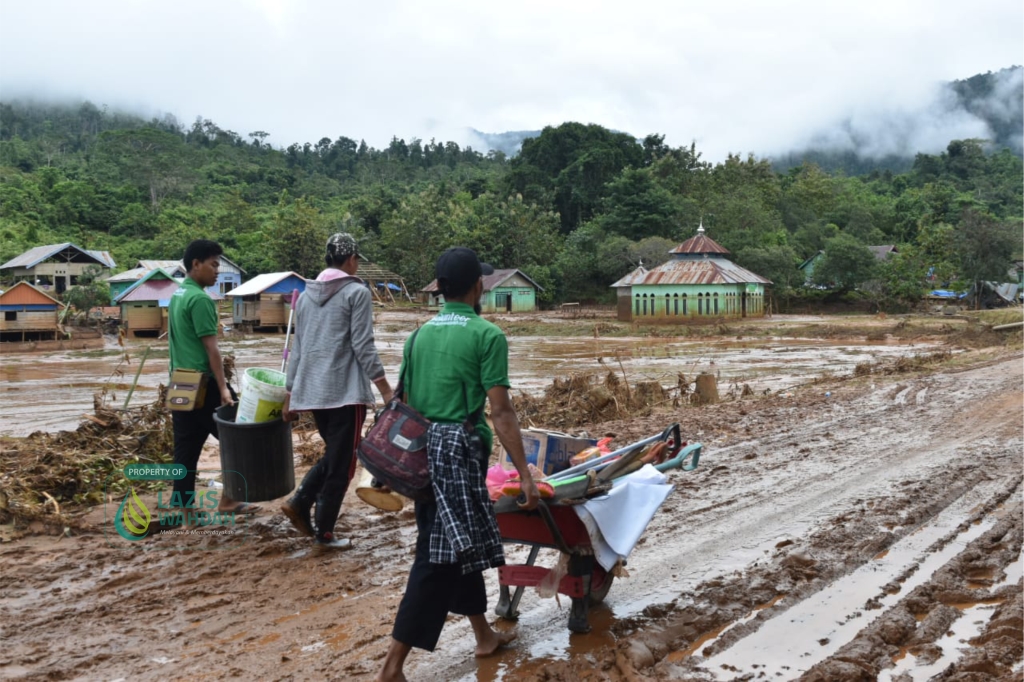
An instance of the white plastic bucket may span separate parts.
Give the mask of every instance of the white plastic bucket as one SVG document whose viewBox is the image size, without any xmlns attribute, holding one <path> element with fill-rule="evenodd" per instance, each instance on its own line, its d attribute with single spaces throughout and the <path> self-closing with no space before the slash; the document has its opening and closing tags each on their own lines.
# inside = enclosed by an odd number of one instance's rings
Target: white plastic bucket
<svg viewBox="0 0 1024 682">
<path fill-rule="evenodd" d="M 242 389 L 237 412 L 236 422 L 243 423 L 257 423 L 271 421 L 281 417 L 286 391 L 285 387 L 286 377 L 284 373 L 275 370 L 263 368 L 250 368 L 244 372 L 242 382 Z"/>
</svg>

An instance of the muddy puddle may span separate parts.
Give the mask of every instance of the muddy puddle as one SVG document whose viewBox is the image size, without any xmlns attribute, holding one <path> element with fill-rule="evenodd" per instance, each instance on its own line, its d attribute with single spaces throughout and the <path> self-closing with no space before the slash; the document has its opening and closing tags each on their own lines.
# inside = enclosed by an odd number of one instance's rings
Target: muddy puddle
<svg viewBox="0 0 1024 682">
<path fill-rule="evenodd" d="M 510 377 L 514 389 L 538 394 L 557 376 L 590 371 L 624 373 L 631 383 L 643 380 L 656 380 L 667 386 L 675 385 L 680 372 L 691 380 L 699 372 L 717 373 L 723 394 L 732 385 L 748 384 L 755 393 L 778 392 L 803 384 L 826 371 L 847 375 L 856 365 L 929 352 L 935 347 L 925 344 L 807 339 L 695 340 L 683 337 L 621 338 L 569 338 L 510 337 Z M 130 362 L 122 362 L 122 354 L 112 341 L 103 350 L 15 355 L 6 356 L 0 368 L 0 390 L 6 406 L 0 421 L 0 435 L 24 436 L 36 431 L 54 431 L 76 427 L 83 413 L 92 412 L 93 394 L 107 386 L 113 405 L 123 405 L 146 345 L 152 347 L 130 402 L 131 406 L 152 402 L 160 384 L 166 380 L 168 365 L 166 344 L 130 342 L 127 350 Z M 235 340 L 229 337 L 221 342 L 222 352 L 234 354 L 239 372 L 251 367 L 280 368 L 284 335 L 271 335 Z M 378 323 L 377 346 L 389 377 L 395 380 L 407 331 Z"/>
</svg>

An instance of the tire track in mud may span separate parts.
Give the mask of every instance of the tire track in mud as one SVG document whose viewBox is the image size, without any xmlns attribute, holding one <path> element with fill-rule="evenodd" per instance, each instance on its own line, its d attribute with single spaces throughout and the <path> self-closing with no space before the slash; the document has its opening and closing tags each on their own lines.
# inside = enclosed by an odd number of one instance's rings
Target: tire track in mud
<svg viewBox="0 0 1024 682">
<path fill-rule="evenodd" d="M 779 428 L 777 433 L 716 450 L 709 448 L 698 473 L 673 475 L 679 489 L 648 529 L 644 544 L 630 557 L 630 579 L 617 581 L 606 602 L 614 613 L 607 619 L 613 643 L 589 635 L 569 637 L 563 632 L 565 613 L 529 594 L 523 600 L 519 629 L 522 642 L 496 665 L 423 661 L 416 673 L 450 679 L 633 679 L 636 675 L 675 679 L 681 674 L 705 678 L 682 653 L 700 653 L 711 643 L 723 649 L 771 618 L 866 563 L 960 499 L 991 499 L 1008 474 L 1020 481 L 1020 365 L 1016 360 L 978 368 L 966 382 L 963 374 L 942 374 L 895 383 L 879 380 L 876 387 L 819 419 L 810 414 Z M 1009 413 L 1017 418 L 1009 430 L 975 425 L 957 415 L 965 403 L 996 413 L 989 403 L 1009 393 L 1018 396 Z M 468 634 L 450 626 L 442 643 L 448 661 L 468 655 Z"/>
</svg>

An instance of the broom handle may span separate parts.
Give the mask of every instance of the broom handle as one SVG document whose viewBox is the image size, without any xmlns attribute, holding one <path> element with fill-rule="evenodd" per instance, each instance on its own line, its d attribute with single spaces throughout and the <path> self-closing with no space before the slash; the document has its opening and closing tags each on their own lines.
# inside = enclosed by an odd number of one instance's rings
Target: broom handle
<svg viewBox="0 0 1024 682">
<path fill-rule="evenodd" d="M 284 347 L 282 353 L 282 361 L 281 372 L 283 373 L 285 370 L 289 354 L 289 342 L 291 333 L 294 310 L 297 299 L 299 293 L 297 289 L 293 289 L 291 297 L 288 324 L 286 331 L 286 337 Z"/>
</svg>

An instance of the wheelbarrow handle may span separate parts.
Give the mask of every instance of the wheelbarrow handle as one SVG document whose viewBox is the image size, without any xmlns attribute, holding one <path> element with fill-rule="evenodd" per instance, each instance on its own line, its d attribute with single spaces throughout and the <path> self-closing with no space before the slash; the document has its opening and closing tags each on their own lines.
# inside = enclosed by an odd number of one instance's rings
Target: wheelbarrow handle
<svg viewBox="0 0 1024 682">
<path fill-rule="evenodd" d="M 535 513 L 539 514 L 550 532 L 556 546 L 561 551 L 567 554 L 573 553 L 566 542 L 551 513 L 550 509 L 546 500 L 540 499 L 538 505 L 534 511 L 520 511 L 519 513 L 531 514 Z M 525 495 L 521 494 L 516 501 L 521 503 L 526 501 Z"/>
<path fill-rule="evenodd" d="M 657 470 L 664 472 L 675 468 L 679 468 L 683 471 L 691 471 L 697 468 L 703 447 L 701 443 L 692 443 L 683 449 L 673 458 L 655 466 Z M 684 464 L 689 457 L 689 463 Z"/>
<path fill-rule="evenodd" d="M 682 447 L 682 441 L 680 427 L 680 423 L 673 423 L 665 429 L 661 435 L 660 440 L 667 442 L 671 441 L 672 447 L 669 454 L 674 457 L 679 452 Z"/>
</svg>

